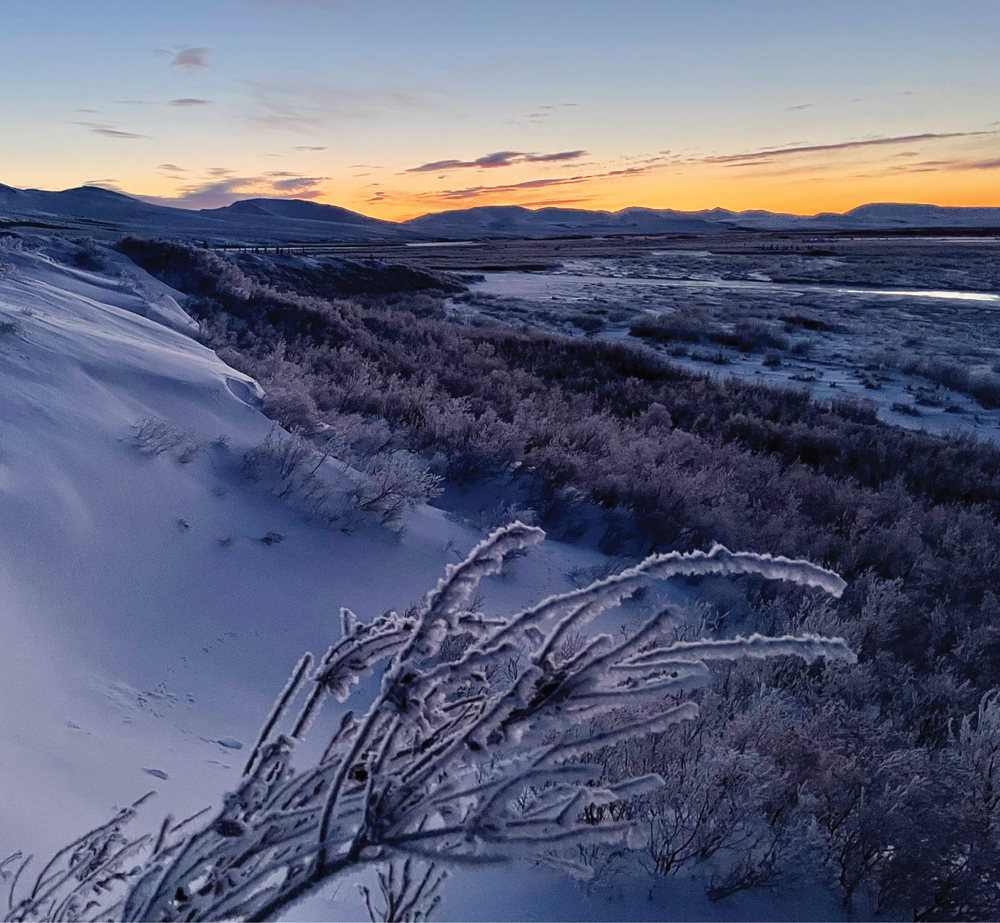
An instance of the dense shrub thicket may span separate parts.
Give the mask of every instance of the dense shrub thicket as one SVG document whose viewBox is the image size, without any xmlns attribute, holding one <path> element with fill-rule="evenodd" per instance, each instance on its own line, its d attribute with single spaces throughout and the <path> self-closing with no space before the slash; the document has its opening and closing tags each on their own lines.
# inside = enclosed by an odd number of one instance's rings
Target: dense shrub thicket
<svg viewBox="0 0 1000 923">
<path fill-rule="evenodd" d="M 810 605 L 799 592 L 747 580 L 739 627 L 776 633 L 807 630 L 844 636 L 861 658 L 851 671 L 788 662 L 728 666 L 705 697 L 701 721 L 604 754 L 608 773 L 660 770 L 676 783 L 659 801 L 614 808 L 649 813 L 649 869 L 661 873 L 716 855 L 714 896 L 782 880 L 794 868 L 820 869 L 847 904 L 861 896 L 872 911 L 894 910 L 917 918 L 994 917 L 1000 912 L 1000 799 L 993 794 L 994 761 L 1000 752 L 1000 710 L 986 696 L 1000 681 L 1000 450 L 967 438 L 939 439 L 878 424 L 872 406 L 849 400 L 814 403 L 802 392 L 692 376 L 633 346 L 450 320 L 432 291 L 338 297 L 286 290 L 292 275 L 261 262 L 241 268 L 211 252 L 178 245 L 127 239 L 120 249 L 154 275 L 193 296 L 189 304 L 210 343 L 226 360 L 296 398 L 270 408 L 278 420 L 306 432 L 327 414 L 356 413 L 387 420 L 410 448 L 437 457 L 439 469 L 455 482 L 489 476 L 508 479 L 555 534 L 593 538 L 608 552 L 631 555 L 721 542 L 731 547 L 809 558 L 845 575 L 850 587 L 837 604 Z M 678 734 L 697 746 L 671 747 Z"/>
</svg>

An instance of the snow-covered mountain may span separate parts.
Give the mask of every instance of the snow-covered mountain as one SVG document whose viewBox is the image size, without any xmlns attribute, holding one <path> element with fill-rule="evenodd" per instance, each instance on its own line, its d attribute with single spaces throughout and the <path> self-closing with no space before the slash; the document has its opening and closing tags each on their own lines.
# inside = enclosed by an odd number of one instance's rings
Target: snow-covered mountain
<svg viewBox="0 0 1000 923">
<path fill-rule="evenodd" d="M 551 237 L 581 235 L 692 234 L 713 234 L 725 229 L 716 222 L 697 215 L 667 210 L 659 211 L 642 208 L 629 208 L 616 213 L 551 207 L 533 210 L 518 206 L 485 206 L 474 208 L 426 215 L 403 223 L 405 228 L 442 238 L 485 237 Z"/>
<path fill-rule="evenodd" d="M 234 244 L 272 245 L 294 242 L 401 242 L 439 239 L 536 238 L 631 235 L 716 234 L 743 230 L 766 231 L 867 231 L 1000 229 L 1000 208 L 949 208 L 930 205 L 880 203 L 865 205 L 842 214 L 827 213 L 805 216 L 757 211 L 734 212 L 720 208 L 691 212 L 633 207 L 614 212 L 549 207 L 533 210 L 519 206 L 487 206 L 430 214 L 399 223 L 375 219 L 338 207 L 304 200 L 253 198 L 223 208 L 192 210 L 154 205 L 124 194 L 89 185 L 60 192 L 18 189 L 0 184 L 0 226 L 33 227 L 59 232 L 109 238 L 130 234 Z"/>
<path fill-rule="evenodd" d="M 223 208 L 192 210 L 149 204 L 133 197 L 98 187 L 86 186 L 60 192 L 15 189 L 0 184 L 0 225 L 32 226 L 57 231 L 67 231 L 99 237 L 114 237 L 129 233 L 141 236 L 207 240 L 216 243 L 269 243 L 333 241 L 393 241 L 417 236 L 393 223 L 367 217 L 342 208 L 302 200 L 248 199 Z"/>
<path fill-rule="evenodd" d="M 735 212 L 719 208 L 696 212 L 629 208 L 616 212 L 553 208 L 531 210 L 517 206 L 482 207 L 427 215 L 405 222 L 403 226 L 443 238 L 520 237 L 554 237 L 568 235 L 620 235 L 715 234 L 741 230 L 772 231 L 844 231 L 1000 228 L 1000 208 L 945 208 L 929 205 L 889 204 L 870 204 L 842 214 L 825 213 L 814 216 L 801 216 L 760 211 Z"/>
</svg>

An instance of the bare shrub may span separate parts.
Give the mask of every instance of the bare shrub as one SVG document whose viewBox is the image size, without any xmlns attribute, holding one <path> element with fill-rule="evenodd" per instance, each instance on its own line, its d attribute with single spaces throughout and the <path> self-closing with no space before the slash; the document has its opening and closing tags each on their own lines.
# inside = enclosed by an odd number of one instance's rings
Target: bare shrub
<svg viewBox="0 0 1000 923">
<path fill-rule="evenodd" d="M 6 337 L 20 336 L 23 332 L 23 326 L 17 319 L 4 316 L 0 318 L 0 337 L 8 336 Z"/>
<path fill-rule="evenodd" d="M 405 452 L 396 452 L 376 456 L 363 467 L 354 486 L 347 494 L 360 511 L 375 514 L 383 525 L 397 527 L 406 511 L 424 503 L 441 493 L 440 477 L 430 472 L 412 454 Z"/>
<path fill-rule="evenodd" d="M 693 310 L 682 314 L 678 312 L 667 314 L 645 315 L 634 320 L 629 328 L 629 335 L 636 337 L 661 342 L 679 341 L 698 344 L 708 333 L 712 321 L 704 311 Z"/>
<path fill-rule="evenodd" d="M 494 530 L 505 523 L 516 520 L 531 525 L 537 520 L 537 514 L 533 509 L 525 508 L 515 501 L 508 503 L 500 502 L 496 506 L 483 508 L 461 517 L 453 517 L 481 531 L 490 532 Z"/>
<path fill-rule="evenodd" d="M 293 502 L 310 515 L 331 520 L 337 516 L 332 504 L 334 492 L 329 484 L 317 476 L 317 470 L 322 462 L 322 456 L 308 440 L 296 434 L 288 434 L 275 424 L 261 443 L 244 453 L 241 462 L 241 472 L 247 479 L 260 484 L 274 495 Z"/>
<path fill-rule="evenodd" d="M 143 455 L 156 456 L 180 449 L 178 460 L 185 464 L 195 460 L 200 452 L 201 444 L 196 434 L 181 428 L 162 418 L 149 417 L 141 419 L 134 425 L 136 444 Z"/>
<path fill-rule="evenodd" d="M 659 613 L 627 639 L 597 634 L 568 647 L 565 642 L 647 583 L 677 575 L 755 573 L 840 594 L 845 585 L 835 574 L 805 562 L 730 552 L 718 545 L 707 553 L 659 555 L 604 581 L 545 600 L 508 618 L 487 618 L 466 608 L 481 578 L 500 571 L 505 555 L 540 542 L 543 532 L 516 522 L 481 542 L 462 563 L 449 569 L 421 607 L 403 616 L 391 611 L 364 625 L 341 609 L 341 637 L 315 665 L 311 654 L 303 655 L 265 722 L 236 791 L 226 796 L 221 810 L 196 829 L 165 819 L 157 836 L 127 837 L 121 832 L 134 807 L 55 855 L 29 889 L 9 888 L 9 919 L 193 920 L 272 919 L 337 876 L 389 860 L 484 864 L 531 857 L 586 876 L 592 871 L 569 854 L 591 844 L 645 841 L 641 826 L 601 811 L 662 787 L 664 779 L 637 767 L 611 783 L 590 754 L 663 732 L 697 717 L 698 707 L 683 694 L 705 683 L 710 661 L 790 655 L 854 661 L 844 641 L 813 636 L 662 643 L 670 613 Z M 379 688 L 361 719 L 344 713 L 316 764 L 298 771 L 292 766 L 293 749 L 315 723 L 328 694 L 345 702 L 362 675 L 388 659 Z M 471 636 L 457 662 L 444 662 L 439 654 L 446 639 L 458 634 Z"/>
<path fill-rule="evenodd" d="M 429 472 L 414 456 L 406 452 L 376 452 L 387 432 L 387 427 L 376 425 L 368 427 L 359 418 L 347 421 L 343 428 L 334 426 L 323 451 L 319 451 L 313 442 L 295 433 L 288 434 L 275 424 L 262 443 L 247 451 L 242 457 L 241 470 L 246 478 L 269 488 L 274 495 L 292 501 L 307 513 L 332 523 L 341 521 L 348 525 L 358 523 L 369 517 L 388 527 L 398 528 L 404 512 L 440 494 L 439 477 Z M 356 473 L 346 475 L 354 482 L 344 490 L 335 488 L 319 471 L 338 446 L 346 457 L 375 452 L 359 462 Z"/>
<path fill-rule="evenodd" d="M 937 358 L 928 360 L 919 364 L 917 371 L 924 377 L 933 382 L 963 393 L 968 393 L 970 384 L 970 372 L 967 367 L 946 359 Z"/>
<path fill-rule="evenodd" d="M 0 280 L 12 277 L 16 275 L 16 268 L 9 258 L 9 254 L 13 252 L 20 252 L 23 248 L 23 243 L 20 238 L 9 236 L 0 236 Z"/>
<path fill-rule="evenodd" d="M 1000 374 L 984 371 L 980 371 L 969 374 L 969 391 L 982 407 L 989 409 L 1000 407 Z"/>
<path fill-rule="evenodd" d="M 433 863 L 417 862 L 410 858 L 391 860 L 384 867 L 377 870 L 377 882 L 383 905 L 378 908 L 370 888 L 364 885 L 358 885 L 371 923 L 398 921 L 402 923 L 417 923 L 428 920 L 441 900 L 440 890 L 448 876 L 447 870 L 440 869 Z"/>
<path fill-rule="evenodd" d="M 107 269 L 107 254 L 103 247 L 92 238 L 87 237 L 76 241 L 79 248 L 73 256 L 73 261 L 76 266 L 82 269 L 99 272 Z"/>
</svg>

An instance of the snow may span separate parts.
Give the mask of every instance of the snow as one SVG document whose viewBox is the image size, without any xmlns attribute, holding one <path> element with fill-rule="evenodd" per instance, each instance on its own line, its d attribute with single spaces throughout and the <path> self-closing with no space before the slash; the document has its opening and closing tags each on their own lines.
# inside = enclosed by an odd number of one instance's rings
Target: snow
<svg viewBox="0 0 1000 923">
<path fill-rule="evenodd" d="M 1000 299 L 994 274 L 996 241 L 978 242 L 979 256 L 965 254 L 969 243 L 892 242 L 896 260 L 902 252 L 912 265 L 885 268 L 878 243 L 837 243 L 845 252 L 864 247 L 872 252 L 864 265 L 870 269 L 874 284 L 832 284 L 823 277 L 859 272 L 857 264 L 844 265 L 838 259 L 805 257 L 799 254 L 741 253 L 720 246 L 714 251 L 695 249 L 659 249 L 617 257 L 563 258 L 560 264 L 542 272 L 492 271 L 470 286 L 471 297 L 449 300 L 448 307 L 457 314 L 480 313 L 508 322 L 581 335 L 572 318 L 602 316 L 605 325 L 592 335 L 657 349 L 668 361 L 694 373 L 723 378 L 731 376 L 774 385 L 806 389 L 817 401 L 846 396 L 875 404 L 880 420 L 940 436 L 973 432 L 979 439 L 998 441 L 1000 410 L 979 406 L 971 397 L 898 369 L 882 369 L 882 352 L 895 350 L 900 359 L 946 360 L 968 367 L 972 373 L 987 373 L 1000 362 L 996 331 L 1000 328 Z M 803 356 L 784 350 L 778 363 L 768 362 L 766 350 L 743 354 L 705 343 L 693 347 L 655 344 L 628 335 L 629 324 L 642 315 L 690 314 L 724 327 L 740 320 L 759 320 L 781 334 L 775 315 L 803 313 L 822 322 L 826 329 L 788 333 L 789 342 L 801 341 L 810 347 Z M 936 269 L 954 262 L 966 268 L 953 277 L 964 287 L 944 288 L 940 280 L 952 278 Z M 808 274 L 823 281 L 775 281 L 776 272 Z M 982 254 L 986 254 L 982 271 L 976 265 Z"/>
<path fill-rule="evenodd" d="M 113 262 L 100 274 L 67 267 L 60 242 L 38 241 L 8 257 L 16 270 L 0 281 L 0 319 L 14 326 L 0 335 L 0 689 L 0 772 L 7 796 L 0 802 L 0 855 L 19 849 L 45 856 L 152 788 L 160 792 L 145 816 L 153 826 L 167 810 L 182 818 L 212 803 L 233 786 L 273 699 L 304 650 L 322 651 L 337 634 L 339 606 L 351 607 L 363 620 L 421 599 L 445 569 L 483 536 L 427 506 L 410 513 L 404 537 L 376 527 L 349 535 L 307 523 L 291 507 L 238 478 L 240 453 L 263 440 L 272 425 L 256 408 L 260 387 L 182 331 L 193 329 L 178 305 L 184 300 L 139 271 Z M 510 611 L 567 586 L 566 573 L 604 560 L 595 553 L 548 542 L 514 567 L 514 576 L 490 579 L 484 593 L 490 611 Z M 145 455 L 135 443 L 135 425 L 157 417 L 194 436 L 203 449 L 184 465 L 176 451 Z M 270 531 L 285 536 L 280 544 L 260 541 Z M 356 919 L 361 907 L 351 899 L 346 913 Z"/>
<path fill-rule="evenodd" d="M 153 828 L 167 811 L 181 818 L 212 804 L 233 787 L 276 695 L 305 650 L 321 653 L 340 633 L 340 607 L 349 607 L 363 620 L 420 599 L 483 535 L 427 505 L 408 514 L 404 536 L 374 527 L 346 534 L 305 522 L 293 508 L 238 476 L 240 454 L 264 439 L 272 425 L 257 409 L 261 388 L 191 337 L 197 327 L 182 310 L 184 298 L 111 253 L 100 273 L 69 267 L 64 260 L 76 249 L 57 240 L 36 239 L 5 257 L 15 268 L 0 283 L 0 362 L 0 772 L 6 796 L 0 801 L 0 858 L 18 849 L 43 858 L 153 788 L 159 794 L 139 820 Z M 439 919 L 829 919 L 839 915 L 830 896 L 820 890 L 787 896 L 741 895 L 714 906 L 696 882 L 655 881 L 644 875 L 590 893 L 549 871 L 519 863 L 513 867 L 458 871 L 445 886 Z M 567 574 L 605 562 L 598 553 L 548 540 L 483 586 L 486 612 L 511 612 L 568 587 Z M 344 879 L 293 911 L 296 919 L 358 919 L 363 912 L 353 881 Z M 136 441 L 136 423 L 160 419 L 202 446 L 185 464 L 178 450 L 142 453 Z M 644 605 L 655 610 L 661 599 L 651 592 Z M 283 535 L 281 543 L 264 543 L 269 532 Z"/>
</svg>

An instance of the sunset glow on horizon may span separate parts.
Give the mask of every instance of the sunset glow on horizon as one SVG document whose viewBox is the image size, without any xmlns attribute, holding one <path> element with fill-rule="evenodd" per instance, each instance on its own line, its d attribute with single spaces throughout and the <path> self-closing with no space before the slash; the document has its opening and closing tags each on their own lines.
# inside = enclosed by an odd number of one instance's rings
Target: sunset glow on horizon
<svg viewBox="0 0 1000 923">
<path fill-rule="evenodd" d="M 9 76 L 0 95 L 0 183 L 23 188 L 62 189 L 91 183 L 182 208 L 210 208 L 257 196 L 309 199 L 392 220 L 480 205 L 558 206 L 613 211 L 632 206 L 690 211 L 717 207 L 811 214 L 888 201 L 960 206 L 1000 206 L 1000 58 L 995 52 L 1000 4 L 970 0 L 946 5 L 924 0 L 813 4 L 719 0 L 607 3 L 602 0 L 516 0 L 500 6 L 454 0 L 205 0 L 164 0 L 153 5 L 110 0 L 6 0 L 0 46 Z"/>
</svg>

